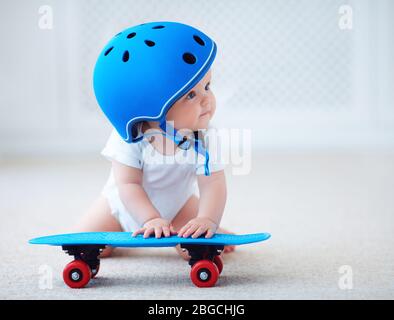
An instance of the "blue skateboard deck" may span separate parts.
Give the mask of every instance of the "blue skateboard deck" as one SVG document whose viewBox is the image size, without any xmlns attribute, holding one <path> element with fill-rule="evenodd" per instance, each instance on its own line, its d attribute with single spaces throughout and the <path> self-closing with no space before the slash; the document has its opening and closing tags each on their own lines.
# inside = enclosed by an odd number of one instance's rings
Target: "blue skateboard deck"
<svg viewBox="0 0 394 320">
<path fill-rule="evenodd" d="M 180 237 L 173 235 L 169 237 L 162 237 L 157 239 L 154 237 L 145 238 L 141 235 L 134 237 L 132 237 L 130 232 L 89 232 L 85 233 L 76 233 L 55 235 L 36 238 L 29 241 L 30 244 L 38 244 L 58 246 L 73 245 L 108 245 L 114 247 L 172 247 L 181 244 L 220 245 L 240 245 L 258 242 L 266 240 L 271 237 L 269 233 L 260 233 L 240 235 L 224 234 L 216 234 L 211 238 L 200 237 L 194 239 L 190 237 L 186 238 Z"/>
</svg>

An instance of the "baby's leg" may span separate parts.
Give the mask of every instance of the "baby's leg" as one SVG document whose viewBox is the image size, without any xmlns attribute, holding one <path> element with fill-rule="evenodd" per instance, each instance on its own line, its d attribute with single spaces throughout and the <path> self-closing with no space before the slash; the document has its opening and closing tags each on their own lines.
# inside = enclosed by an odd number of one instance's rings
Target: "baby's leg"
<svg viewBox="0 0 394 320">
<path fill-rule="evenodd" d="M 196 195 L 192 195 L 178 213 L 172 221 L 172 224 L 175 230 L 175 231 L 179 231 L 188 221 L 196 217 L 198 213 L 199 199 Z M 176 249 L 181 256 L 186 260 L 189 260 L 189 256 L 185 251 L 184 253 L 178 244 L 176 247 Z M 234 251 L 235 246 L 225 246 L 224 251 L 225 253 Z M 216 232 L 222 233 L 226 233 L 230 234 L 233 233 L 225 229 L 219 227 Z"/>
<path fill-rule="evenodd" d="M 101 194 L 93 203 L 86 213 L 74 228 L 74 232 L 113 232 L 122 231 L 122 229 L 115 217 L 111 214 L 111 210 L 108 203 L 107 199 Z M 102 251 L 100 257 L 106 257 L 110 255 L 113 249 L 112 247 L 108 247 Z"/>
</svg>

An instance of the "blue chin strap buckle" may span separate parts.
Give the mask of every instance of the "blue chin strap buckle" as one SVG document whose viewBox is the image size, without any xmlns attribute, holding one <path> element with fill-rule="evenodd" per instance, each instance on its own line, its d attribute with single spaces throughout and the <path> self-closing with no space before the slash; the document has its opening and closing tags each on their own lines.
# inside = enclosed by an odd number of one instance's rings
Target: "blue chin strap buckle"
<svg viewBox="0 0 394 320">
<path fill-rule="evenodd" d="M 205 160 L 204 168 L 205 170 L 205 176 L 210 176 L 211 174 L 209 168 L 209 152 L 205 149 L 201 140 L 197 138 L 191 139 L 186 139 L 172 126 L 164 121 L 160 122 L 160 128 L 164 131 L 160 133 L 164 136 L 174 141 L 176 145 L 185 150 L 189 149 L 191 145 L 192 139 L 194 142 L 193 146 L 196 152 L 204 156 Z M 144 136 L 148 136 L 151 134 L 144 134 Z M 151 135 L 156 134 L 155 132 Z"/>
</svg>

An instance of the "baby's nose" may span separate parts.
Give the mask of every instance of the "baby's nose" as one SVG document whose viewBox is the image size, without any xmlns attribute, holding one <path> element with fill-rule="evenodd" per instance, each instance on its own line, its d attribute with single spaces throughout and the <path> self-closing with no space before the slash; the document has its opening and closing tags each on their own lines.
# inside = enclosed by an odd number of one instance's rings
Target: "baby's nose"
<svg viewBox="0 0 394 320">
<path fill-rule="evenodd" d="M 204 96 L 202 100 L 201 101 L 201 106 L 205 108 L 209 108 L 210 101 L 209 100 L 208 96 Z"/>
</svg>

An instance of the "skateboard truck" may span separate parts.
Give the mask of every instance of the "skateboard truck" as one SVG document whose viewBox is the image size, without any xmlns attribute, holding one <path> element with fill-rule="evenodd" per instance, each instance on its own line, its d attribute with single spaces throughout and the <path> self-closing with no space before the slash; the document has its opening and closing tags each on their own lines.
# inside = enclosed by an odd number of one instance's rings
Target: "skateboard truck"
<svg viewBox="0 0 394 320">
<path fill-rule="evenodd" d="M 210 245 L 188 244 L 181 244 L 182 251 L 183 250 L 187 250 L 190 257 L 189 264 L 191 266 L 193 266 L 196 262 L 200 260 L 205 259 L 213 261 L 213 260 L 215 256 L 219 256 L 224 248 L 224 246 L 222 245 Z"/>
<path fill-rule="evenodd" d="M 102 251 L 106 246 L 104 245 L 95 245 L 77 246 L 63 245 L 62 248 L 66 253 L 74 257 L 74 261 L 70 262 L 66 267 L 64 271 L 65 273 L 68 266 L 76 263 L 79 267 L 82 261 L 84 263 L 90 268 L 90 278 L 94 278 L 97 274 L 99 270 L 100 264 L 99 256 Z M 66 278 L 71 281 L 76 282 L 83 276 L 83 272 L 78 272 L 75 270 L 71 270 L 67 275 L 63 274 L 65 278 L 66 283 L 68 284 Z M 75 285 L 77 283 L 72 283 Z"/>
</svg>

